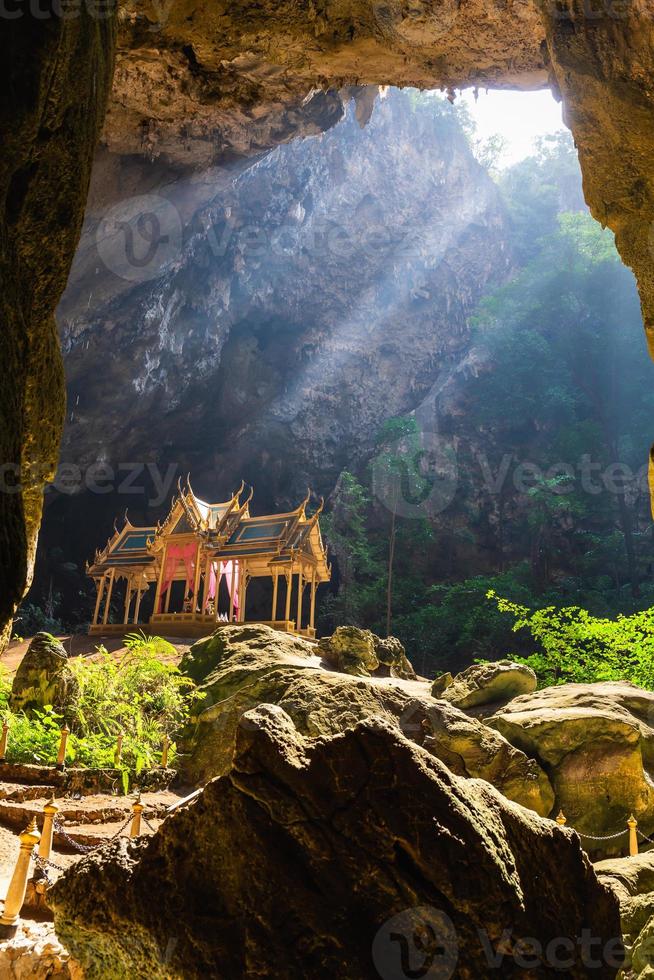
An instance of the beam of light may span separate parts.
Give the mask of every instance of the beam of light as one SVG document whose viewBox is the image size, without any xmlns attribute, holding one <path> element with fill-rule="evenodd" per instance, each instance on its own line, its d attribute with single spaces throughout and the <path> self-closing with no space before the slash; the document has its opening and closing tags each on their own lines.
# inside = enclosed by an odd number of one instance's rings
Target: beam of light
<svg viewBox="0 0 654 980">
<path fill-rule="evenodd" d="M 506 90 L 479 90 L 476 100 L 472 88 L 457 94 L 456 104 L 464 103 L 476 126 L 478 139 L 485 140 L 498 133 L 505 141 L 505 149 L 498 162 L 502 168 L 508 167 L 534 153 L 536 141 L 539 137 L 549 135 L 566 128 L 563 122 L 561 104 L 557 103 L 549 89 L 529 92 Z"/>
</svg>

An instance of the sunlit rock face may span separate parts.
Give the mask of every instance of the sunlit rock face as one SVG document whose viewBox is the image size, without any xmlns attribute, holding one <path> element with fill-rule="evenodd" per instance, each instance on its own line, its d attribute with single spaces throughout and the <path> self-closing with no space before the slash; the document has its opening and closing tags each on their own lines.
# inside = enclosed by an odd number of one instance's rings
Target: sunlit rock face
<svg viewBox="0 0 654 980">
<path fill-rule="evenodd" d="M 218 188 L 214 202 L 195 216 L 190 233 L 159 280 L 130 283 L 96 262 L 83 252 L 59 312 L 72 412 L 63 446 L 64 458 L 85 464 L 103 456 L 112 461 L 154 459 L 191 470 L 199 490 L 226 492 L 241 476 L 256 483 L 259 502 L 289 503 L 309 484 L 328 493 L 342 468 L 357 463 L 373 449 L 383 420 L 412 410 L 431 389 L 444 366 L 460 359 L 470 343 L 466 319 L 490 284 L 503 280 L 510 268 L 506 217 L 495 186 L 473 157 L 464 136 L 442 103 L 416 108 L 414 96 L 393 92 L 378 101 L 365 128 L 361 128 L 352 102 L 342 123 L 323 135 L 280 148 Z M 178 184 L 175 201 L 184 196 Z"/>
</svg>

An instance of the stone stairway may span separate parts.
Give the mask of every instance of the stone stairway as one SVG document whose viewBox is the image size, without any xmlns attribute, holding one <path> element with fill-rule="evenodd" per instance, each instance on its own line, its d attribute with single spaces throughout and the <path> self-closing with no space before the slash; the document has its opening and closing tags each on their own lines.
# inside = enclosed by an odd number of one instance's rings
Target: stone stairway
<svg viewBox="0 0 654 980">
<path fill-rule="evenodd" d="M 94 786 L 86 784 L 67 790 L 62 774 L 49 767 L 5 767 L 0 770 L 0 899 L 1 908 L 18 852 L 18 835 L 34 817 L 40 829 L 43 822 L 43 808 L 53 795 L 58 809 L 51 861 L 47 868 L 49 879 L 54 880 L 82 857 L 86 849 L 104 844 L 120 833 L 128 837 L 134 796 L 120 796 L 113 792 L 93 791 Z M 21 923 L 16 937 L 0 944 L 0 977 L 21 980 L 28 976 L 34 980 L 81 980 L 83 974 L 59 942 L 54 932 L 51 911 L 42 903 L 37 906 L 25 906 L 21 914 Z M 168 810 L 183 800 L 185 794 L 166 790 L 142 793 L 141 836 L 150 835 L 158 829 Z"/>
</svg>

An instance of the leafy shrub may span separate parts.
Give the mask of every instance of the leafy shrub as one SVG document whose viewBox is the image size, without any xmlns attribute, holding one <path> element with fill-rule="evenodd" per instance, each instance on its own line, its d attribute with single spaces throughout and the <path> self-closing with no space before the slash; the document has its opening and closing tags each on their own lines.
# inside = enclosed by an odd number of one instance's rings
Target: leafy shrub
<svg viewBox="0 0 654 980">
<path fill-rule="evenodd" d="M 176 649 L 160 637 L 148 637 L 141 633 L 126 637 L 127 653 L 118 661 L 102 646 L 94 657 L 70 659 L 70 666 L 79 683 L 80 693 L 68 742 L 66 760 L 69 764 L 102 768 L 113 768 L 117 734 L 123 733 L 122 768 L 125 776 L 135 776 L 159 763 L 164 735 L 172 736 L 183 724 L 197 696 L 192 681 L 182 676 L 174 663 L 162 662 L 161 657 L 173 658 Z M 9 716 L 10 732 L 7 755 L 8 761 L 51 764 L 56 758 L 63 718 L 47 706 L 30 719 L 23 714 Z M 6 673 L 0 675 L 0 709 L 5 717 L 11 684 Z M 175 758 L 172 746 L 170 759 Z"/>
<path fill-rule="evenodd" d="M 499 611 L 514 616 L 513 632 L 528 631 L 537 647 L 537 651 L 526 657 L 517 656 L 513 659 L 527 664 L 536 672 L 540 686 L 573 682 L 590 682 L 614 680 L 627 680 L 645 688 L 654 689 L 654 608 L 611 619 L 592 616 L 587 610 L 577 606 L 558 608 L 551 606 L 534 611 L 498 596 L 492 589 L 486 596 L 495 603 Z"/>
</svg>

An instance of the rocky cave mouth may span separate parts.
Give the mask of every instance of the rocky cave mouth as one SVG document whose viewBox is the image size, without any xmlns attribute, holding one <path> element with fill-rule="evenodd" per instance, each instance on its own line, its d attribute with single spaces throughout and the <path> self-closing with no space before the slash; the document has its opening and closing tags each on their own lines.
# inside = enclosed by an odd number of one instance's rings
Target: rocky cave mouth
<svg viewBox="0 0 654 980">
<path fill-rule="evenodd" d="M 73 977 L 400 976 L 416 958 L 450 976 L 594 975 L 634 980 L 652 969 L 654 800 L 650 777 L 654 579 L 647 467 L 652 371 L 645 349 L 652 323 L 651 35 L 648 10 L 632 5 L 589 10 L 584 2 L 500 4 L 326 5 L 225 8 L 183 0 L 150 9 L 123 0 L 117 16 L 33 17 L 9 20 L 6 93 L 0 98 L 4 208 L 0 241 L 7 378 L 3 393 L 0 600 L 6 675 L 0 681 L 6 768 L 0 770 L 0 882 L 7 882 L 0 926 L 0 969 Z M 541 143 L 514 159 L 461 89 L 493 89 L 556 94 L 572 136 L 541 127 Z M 220 571 L 248 521 L 281 515 L 291 568 L 299 554 L 297 617 L 290 622 L 292 571 L 286 579 L 284 628 L 276 619 L 278 579 L 250 584 L 257 559 Z M 121 578 L 117 544 L 142 528 L 147 562 L 164 540 L 154 588 L 133 606 L 132 577 Z M 179 582 L 167 576 L 175 528 L 198 548 Z M 214 620 L 194 636 L 147 628 L 158 616 Z M 30 817 L 62 858 L 42 858 L 21 899 L 30 849 L 41 844 Z M 330 548 L 329 575 L 308 577 L 303 562 L 323 546 Z M 311 586 L 311 627 L 304 630 L 302 589 Z M 228 626 L 217 615 L 220 594 L 229 605 Z"/>
</svg>

